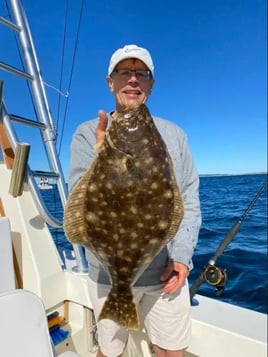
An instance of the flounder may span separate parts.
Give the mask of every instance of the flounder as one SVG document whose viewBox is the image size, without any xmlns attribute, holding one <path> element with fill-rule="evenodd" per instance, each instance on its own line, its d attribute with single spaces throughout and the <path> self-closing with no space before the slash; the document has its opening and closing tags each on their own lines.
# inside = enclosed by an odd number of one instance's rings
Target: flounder
<svg viewBox="0 0 268 357">
<path fill-rule="evenodd" d="M 109 275 L 111 283 L 111 289 L 97 320 L 108 318 L 125 328 L 139 330 L 139 319 L 131 288 L 137 279 L 160 251 L 175 235 L 183 217 L 183 203 L 175 177 L 171 160 L 166 145 L 156 127 L 147 107 L 143 104 L 126 108 L 113 119 L 106 133 L 105 139 L 96 158 L 70 194 L 65 208 L 64 219 L 64 228 L 67 238 L 72 242 L 85 246 L 94 254 L 103 265 Z"/>
</svg>

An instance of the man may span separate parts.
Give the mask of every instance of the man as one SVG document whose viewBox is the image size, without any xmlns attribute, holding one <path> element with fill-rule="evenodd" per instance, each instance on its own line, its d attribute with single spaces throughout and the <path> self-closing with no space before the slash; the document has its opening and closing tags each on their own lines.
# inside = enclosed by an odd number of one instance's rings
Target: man
<svg viewBox="0 0 268 357">
<path fill-rule="evenodd" d="M 185 348 L 189 345 L 190 337 L 190 302 L 187 278 L 192 265 L 191 259 L 196 245 L 201 221 L 199 198 L 198 192 L 199 186 L 199 180 L 187 142 L 186 136 L 180 128 L 174 124 L 165 120 L 154 117 L 155 124 L 166 144 L 173 162 L 176 179 L 181 192 L 184 203 L 184 217 L 176 235 L 170 243 L 162 250 L 136 282 L 133 288 L 134 297 L 138 307 L 140 318 L 143 322 L 155 353 L 157 357 L 183 357 Z M 74 187 L 96 156 L 95 147 L 100 145 L 104 139 L 106 130 L 112 119 L 126 107 L 136 103 L 146 103 L 154 85 L 154 66 L 150 53 L 145 49 L 131 44 L 119 49 L 112 55 L 108 70 L 107 83 L 115 98 L 115 110 L 108 115 L 103 110 L 99 110 L 99 118 L 81 124 L 74 135 L 71 148 L 71 159 L 69 183 L 70 190 Z M 98 329 L 99 349 L 96 357 L 116 357 L 122 355 L 128 338 L 128 331 L 107 319 L 98 322 Z M 110 288 L 109 278 L 101 264 L 92 253 L 88 251 L 89 271 L 89 284 L 91 299 L 97 319 Z"/>
</svg>

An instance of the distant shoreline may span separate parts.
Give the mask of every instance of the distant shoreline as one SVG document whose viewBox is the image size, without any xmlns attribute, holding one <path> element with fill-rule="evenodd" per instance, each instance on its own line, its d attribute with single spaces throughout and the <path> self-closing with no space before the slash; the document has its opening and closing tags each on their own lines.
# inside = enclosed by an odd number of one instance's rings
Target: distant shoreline
<svg viewBox="0 0 268 357">
<path fill-rule="evenodd" d="M 199 177 L 211 177 L 228 176 L 239 176 L 256 175 L 267 175 L 267 172 L 259 172 L 257 173 L 249 173 L 233 174 L 199 174 Z"/>
</svg>

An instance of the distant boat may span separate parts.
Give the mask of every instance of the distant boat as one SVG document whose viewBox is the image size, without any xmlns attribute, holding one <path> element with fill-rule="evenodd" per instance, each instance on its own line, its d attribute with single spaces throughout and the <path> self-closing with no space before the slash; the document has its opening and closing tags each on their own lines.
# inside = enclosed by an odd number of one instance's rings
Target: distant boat
<svg viewBox="0 0 268 357">
<path fill-rule="evenodd" d="M 52 189 L 53 187 L 54 186 L 50 184 L 48 178 L 41 178 L 39 183 L 38 186 L 39 188 L 43 190 Z"/>
</svg>

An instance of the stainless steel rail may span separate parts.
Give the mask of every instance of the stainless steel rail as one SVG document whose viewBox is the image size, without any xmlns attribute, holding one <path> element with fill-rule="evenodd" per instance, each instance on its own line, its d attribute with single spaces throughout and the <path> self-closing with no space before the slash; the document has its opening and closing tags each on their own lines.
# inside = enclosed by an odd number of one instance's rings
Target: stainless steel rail
<svg viewBox="0 0 268 357">
<path fill-rule="evenodd" d="M 32 192 L 35 203 L 40 214 L 47 223 L 53 227 L 58 228 L 62 227 L 62 222 L 56 218 L 52 216 L 46 207 L 35 180 L 30 168 L 28 164 L 27 173 L 27 178 L 30 190 Z M 2 111 L 1 116 L 3 121 L 3 125 L 8 138 L 14 152 L 15 152 L 18 144 L 18 139 L 14 129 L 13 128 L 10 118 L 8 114 L 4 102 L 2 105 Z"/>
<path fill-rule="evenodd" d="M 14 19 L 14 23 L 1 17 L 0 18 L 0 24 L 1 24 L 16 32 L 20 43 L 27 73 L 21 70 L 1 62 L 0 63 L 0 69 L 7 71 L 23 78 L 30 82 L 37 113 L 37 121 L 33 121 L 13 114 L 9 114 L 4 104 L 2 106 L 2 118 L 4 127 L 14 151 L 15 151 L 18 141 L 15 131 L 12 125 L 12 121 L 38 128 L 40 130 L 46 154 L 51 172 L 41 173 L 45 176 L 55 178 L 62 206 L 65 207 L 68 195 L 68 192 L 59 158 L 55 144 L 56 132 L 53 120 L 50 111 L 38 61 L 26 16 L 22 5 L 19 0 L 10 0 L 12 10 Z M 45 205 L 36 182 L 35 178 L 42 171 L 32 171 L 28 164 L 27 174 L 29 186 L 40 214 L 47 223 L 54 227 L 62 227 L 62 223 L 50 214 Z M 85 273 L 88 269 L 83 248 L 77 245 L 73 245 L 74 252 L 76 257 L 77 265 L 76 273 Z"/>
</svg>

